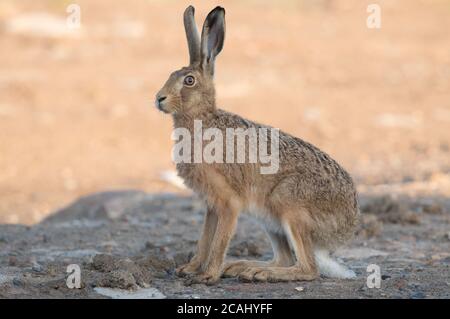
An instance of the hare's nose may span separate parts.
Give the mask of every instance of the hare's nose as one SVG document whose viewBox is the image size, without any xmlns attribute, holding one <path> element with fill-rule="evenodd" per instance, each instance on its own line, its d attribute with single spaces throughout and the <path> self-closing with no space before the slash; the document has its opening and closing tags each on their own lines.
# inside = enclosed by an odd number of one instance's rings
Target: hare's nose
<svg viewBox="0 0 450 319">
<path fill-rule="evenodd" d="M 158 109 L 162 111 L 163 110 L 162 107 L 161 103 L 166 99 L 166 96 L 162 96 L 158 95 L 157 94 L 155 104 Z"/>
</svg>

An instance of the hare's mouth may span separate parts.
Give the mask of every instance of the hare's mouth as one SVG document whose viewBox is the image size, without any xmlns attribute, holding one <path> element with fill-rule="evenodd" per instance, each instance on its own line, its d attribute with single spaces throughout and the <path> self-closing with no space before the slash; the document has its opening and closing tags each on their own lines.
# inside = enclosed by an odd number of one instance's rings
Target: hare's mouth
<svg viewBox="0 0 450 319">
<path fill-rule="evenodd" d="M 165 109 L 160 105 L 156 107 L 158 108 L 158 109 L 164 113 L 169 114 L 167 113 L 171 113 L 169 111 Z"/>
</svg>

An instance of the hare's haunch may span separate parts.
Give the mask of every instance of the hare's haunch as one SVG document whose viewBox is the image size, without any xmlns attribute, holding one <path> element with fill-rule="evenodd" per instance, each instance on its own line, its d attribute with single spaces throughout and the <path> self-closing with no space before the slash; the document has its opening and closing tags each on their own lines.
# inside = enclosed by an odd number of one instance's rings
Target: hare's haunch
<svg viewBox="0 0 450 319">
<path fill-rule="evenodd" d="M 191 5 L 184 13 L 184 24 L 189 47 L 190 65 L 172 73 L 156 97 L 156 105 L 159 110 L 172 115 L 175 129 L 189 134 L 188 149 L 184 149 L 183 161 L 177 161 L 177 171 L 187 186 L 205 199 L 207 210 L 197 252 L 190 262 L 176 270 L 181 275 L 189 275 L 190 282 L 212 284 L 218 281 L 221 276 L 235 276 L 247 281 L 273 281 L 312 280 L 320 274 L 332 277 L 350 278 L 355 276 L 353 272 L 330 258 L 329 252 L 352 238 L 359 214 L 357 195 L 351 176 L 328 155 L 309 143 L 281 131 L 276 135 L 265 136 L 271 145 L 278 146 L 269 150 L 259 146 L 264 139 L 259 135 L 254 139 L 259 147 L 257 155 L 264 151 L 278 160 L 276 170 L 268 173 L 262 173 L 261 169 L 267 164 L 259 157 L 252 161 L 248 160 L 255 148 L 250 142 L 236 147 L 236 151 L 242 150 L 246 161 L 242 162 L 235 153 L 228 157 L 230 151 L 216 147 L 214 156 L 223 155 L 222 160 L 210 161 L 196 155 L 196 123 L 201 121 L 203 129 L 211 129 L 217 142 L 225 142 L 227 130 L 233 129 L 242 132 L 260 132 L 275 129 L 245 119 L 237 115 L 218 109 L 215 102 L 215 90 L 213 80 L 215 59 L 222 49 L 225 36 L 225 9 L 217 7 L 209 13 L 204 23 L 200 38 L 194 19 L 194 9 Z M 224 264 L 227 248 L 235 229 L 240 212 L 247 212 L 262 220 L 271 241 L 274 253 L 273 260 L 266 262 L 241 260 Z"/>
</svg>

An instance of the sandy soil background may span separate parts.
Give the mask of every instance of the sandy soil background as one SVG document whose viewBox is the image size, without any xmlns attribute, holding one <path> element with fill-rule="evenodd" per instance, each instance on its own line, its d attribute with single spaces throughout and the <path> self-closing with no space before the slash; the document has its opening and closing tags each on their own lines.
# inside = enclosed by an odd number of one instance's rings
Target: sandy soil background
<svg viewBox="0 0 450 319">
<path fill-rule="evenodd" d="M 222 3 L 227 8 L 227 37 L 224 50 L 218 59 L 216 79 L 219 105 L 223 108 L 280 128 L 312 142 L 332 155 L 352 173 L 361 186 L 408 182 L 425 191 L 449 194 L 450 114 L 450 1 L 379 1 L 382 11 L 382 29 L 368 29 L 366 25 L 368 1 L 304 1 L 226 1 Z M 181 16 L 187 3 L 171 1 L 94 1 L 77 1 L 81 9 L 81 29 L 72 33 L 64 27 L 69 1 L 5 1 L 0 2 L 0 222 L 33 224 L 79 196 L 102 190 L 132 188 L 150 191 L 178 191 L 160 178 L 161 171 L 174 169 L 170 161 L 171 141 L 171 119 L 157 111 L 153 105 L 154 96 L 171 71 L 187 63 L 187 53 Z M 197 8 L 198 25 L 216 2 L 193 1 Z"/>
<path fill-rule="evenodd" d="M 186 64 L 188 59 L 181 14 L 188 3 L 181 1 L 132 0 L 128 1 L 75 1 L 81 7 L 81 29 L 69 30 L 66 25 L 68 1 L 47 0 L 27 1 L 2 0 L 0 5 L 0 273 L 1 297 L 48 296 L 100 297 L 93 289 L 102 286 L 127 289 L 154 287 L 168 297 L 260 296 L 333 297 L 396 297 L 409 298 L 448 297 L 450 223 L 450 0 L 380 1 L 382 24 L 380 29 L 369 29 L 366 25 L 368 0 L 275 1 L 190 1 L 195 5 L 198 25 L 215 5 L 220 4 L 227 9 L 227 35 L 224 49 L 217 61 L 216 84 L 219 104 L 222 108 L 282 129 L 313 143 L 334 157 L 354 176 L 365 205 L 363 223 L 355 240 L 339 257 L 350 264 L 362 277 L 369 262 L 381 263 L 388 268 L 385 291 L 366 290 L 364 276 L 351 283 L 324 280 L 304 286 L 310 294 L 296 294 L 296 284 L 282 284 L 271 296 L 266 285 L 238 284 L 230 279 L 221 287 L 210 290 L 204 287 L 184 288 L 182 281 L 173 277 L 173 265 L 187 258 L 186 251 L 193 249 L 203 209 L 190 194 L 167 181 L 162 175 L 175 168 L 171 162 L 171 119 L 154 108 L 152 99 L 170 72 Z M 145 191 L 146 195 L 121 198 L 119 212 L 110 214 L 106 199 L 95 197 L 94 204 L 102 208 L 89 216 L 87 205 L 44 219 L 81 196 L 99 192 L 125 189 Z M 236 238 L 237 256 L 268 258 L 270 251 L 251 224 L 243 222 L 244 232 Z M 64 285 L 64 268 L 67 262 L 83 263 L 89 274 L 84 283 L 85 290 L 68 290 Z M 255 234 L 254 245 L 249 248 L 245 242 L 245 227 Z M 161 192 L 179 194 L 169 200 L 150 195 Z M 111 271 L 120 271 L 112 277 L 101 277 Z"/>
</svg>

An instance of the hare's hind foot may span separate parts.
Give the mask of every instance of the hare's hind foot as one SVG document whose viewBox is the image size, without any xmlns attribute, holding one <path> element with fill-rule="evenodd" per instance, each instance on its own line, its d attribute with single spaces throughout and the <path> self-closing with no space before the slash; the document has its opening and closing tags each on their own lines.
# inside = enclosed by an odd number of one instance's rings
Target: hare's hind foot
<svg viewBox="0 0 450 319">
<path fill-rule="evenodd" d="M 237 277 L 243 272 L 250 268 L 258 267 L 263 268 L 273 267 L 278 266 L 282 266 L 287 267 L 292 266 L 295 262 L 295 258 L 292 253 L 289 244 L 288 240 L 285 234 L 281 234 L 273 231 L 266 227 L 266 230 L 271 242 L 272 246 L 274 250 L 274 256 L 273 260 L 269 261 L 255 261 L 243 260 L 228 262 L 223 269 L 223 277 Z"/>
<path fill-rule="evenodd" d="M 308 281 L 316 279 L 319 275 L 319 273 L 315 262 L 311 239 L 308 224 L 302 220 L 296 219 L 296 214 L 287 215 L 288 219 L 281 223 L 283 228 L 283 234 L 276 237 L 276 233 L 269 233 L 274 249 L 275 260 L 282 261 L 284 263 L 277 263 L 273 266 L 269 267 L 250 267 L 239 274 L 239 279 L 246 282 L 253 281 L 273 282 L 286 281 Z M 291 247 L 294 254 L 291 253 Z"/>
<path fill-rule="evenodd" d="M 318 277 L 318 273 L 314 271 L 306 272 L 300 268 L 296 266 L 289 267 L 252 267 L 248 268 L 239 275 L 239 280 L 246 282 L 258 281 L 263 282 L 272 282 L 295 281 L 310 281 L 315 279 Z"/>
<path fill-rule="evenodd" d="M 268 267 L 275 266 L 275 263 L 272 261 L 267 262 L 261 261 L 259 261 L 239 260 L 239 261 L 228 262 L 224 267 L 223 273 L 222 276 L 225 277 L 236 277 L 249 268 L 255 267 L 259 267 L 263 268 Z"/>
</svg>

